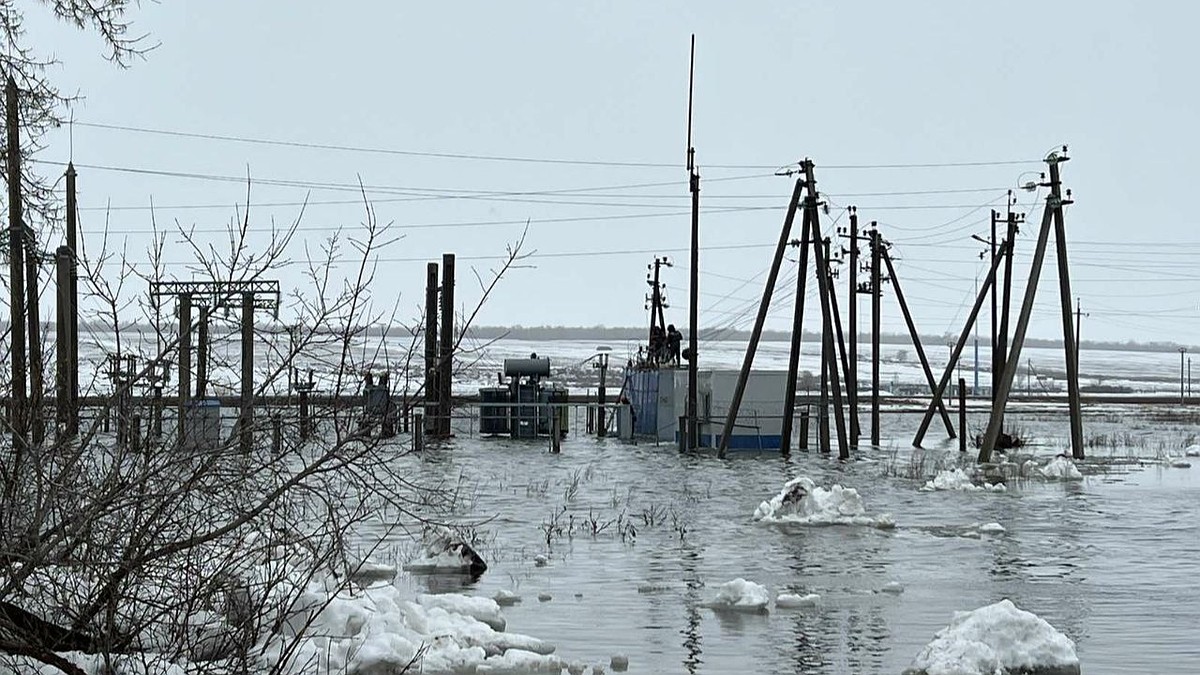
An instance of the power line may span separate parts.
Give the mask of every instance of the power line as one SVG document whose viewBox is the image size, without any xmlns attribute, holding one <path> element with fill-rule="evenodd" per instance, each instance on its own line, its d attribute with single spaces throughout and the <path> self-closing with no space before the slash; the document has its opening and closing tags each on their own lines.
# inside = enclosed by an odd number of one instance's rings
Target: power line
<svg viewBox="0 0 1200 675">
<path fill-rule="evenodd" d="M 678 163 L 559 158 L 434 151 L 426 151 L 281 140 L 221 134 L 193 132 L 91 122 L 74 121 L 74 125 L 91 128 L 204 140 L 210 140 L 272 146 L 402 156 L 460 160 L 635 168 L 658 168 L 677 169 L 684 168 Z M 1000 160 L 955 162 L 823 165 L 821 169 L 844 169 L 853 170 L 876 169 L 913 169 L 1025 165 L 1040 164 L 1042 160 Z M 782 168 L 777 164 L 726 164 L 714 163 L 704 165 L 711 169 L 759 169 L 768 170 Z"/>
</svg>

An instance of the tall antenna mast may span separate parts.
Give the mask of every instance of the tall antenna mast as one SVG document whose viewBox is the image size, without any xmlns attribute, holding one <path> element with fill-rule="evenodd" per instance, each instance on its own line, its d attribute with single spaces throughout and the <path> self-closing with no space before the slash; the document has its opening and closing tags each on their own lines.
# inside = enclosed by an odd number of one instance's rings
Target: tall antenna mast
<svg viewBox="0 0 1200 675">
<path fill-rule="evenodd" d="M 695 35 L 692 33 L 689 72 L 688 113 L 687 124 L 687 149 L 686 166 L 689 176 L 689 187 L 691 195 L 691 242 L 690 255 L 688 365 L 688 384 L 685 414 L 687 428 L 679 431 L 686 434 L 684 447 L 691 449 L 698 446 L 698 391 L 697 387 L 698 371 L 697 363 L 698 359 L 698 286 L 699 264 L 699 206 L 700 176 L 694 161 L 694 149 L 692 145 L 692 121 L 694 78 Z"/>
</svg>

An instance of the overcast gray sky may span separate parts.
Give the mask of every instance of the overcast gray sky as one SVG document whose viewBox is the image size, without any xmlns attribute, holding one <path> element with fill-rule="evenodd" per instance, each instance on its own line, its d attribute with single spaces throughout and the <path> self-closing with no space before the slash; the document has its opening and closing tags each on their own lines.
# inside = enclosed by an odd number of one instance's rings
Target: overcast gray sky
<svg viewBox="0 0 1200 675">
<path fill-rule="evenodd" d="M 1188 202 L 1196 183 L 1195 4 L 1179 2 L 827 2 L 400 3 L 388 1 L 259 3 L 212 0 L 142 5 L 134 26 L 162 45 L 126 72 L 103 61 L 97 39 L 53 23 L 40 8 L 29 8 L 29 39 L 63 61 L 57 81 L 87 97 L 74 114 L 80 123 L 413 152 L 593 162 L 586 164 L 474 159 L 312 149 L 165 135 L 79 125 L 72 130 L 85 232 L 98 233 L 111 203 L 110 231 L 142 249 L 153 197 L 158 223 L 177 221 L 206 232 L 223 228 L 246 189 L 235 182 L 112 171 L 119 168 L 316 183 L 316 187 L 255 186 L 252 199 L 258 205 L 312 200 L 301 227 L 310 242 L 363 220 L 353 192 L 321 188 L 323 184 L 367 183 L 379 217 L 405 236 L 384 253 L 377 298 L 388 303 L 399 293 L 404 316 L 413 316 L 423 294 L 424 262 L 454 251 L 460 258 L 459 299 L 468 305 L 476 296 L 467 268 L 487 269 L 531 219 L 526 247 L 537 254 L 502 284 L 481 323 L 641 325 L 646 266 L 659 251 L 678 262 L 665 276 L 672 303 L 667 319 L 686 324 L 687 180 L 683 169 L 689 35 L 697 34 L 695 144 L 702 175 L 702 324 L 749 326 L 792 184 L 773 169 L 811 156 L 831 207 L 827 228 L 854 203 L 864 223 L 876 219 L 897 252 L 900 276 L 922 332 L 958 331 L 983 270 L 972 234 L 986 231 L 989 204 L 1003 209 L 1005 190 L 1032 178 L 1045 154 L 1064 142 L 1072 149 L 1062 172 L 1077 201 L 1066 213 L 1074 292 L 1083 299 L 1085 338 L 1192 341 L 1200 320 L 1194 259 L 1200 243 Z M 1030 335 L 1049 338 L 1061 331 L 1051 255 Z M 251 220 L 259 226 L 296 217 L 296 206 L 255 206 Z M 789 326 L 794 268 L 767 325 Z M 1023 287 L 1035 229 L 1028 226 L 1018 242 L 1018 289 Z M 65 129 L 37 159 L 65 162 L 70 152 Z M 978 167 L 848 168 L 968 162 Z M 1019 193 L 1032 222 L 1040 219 L 1041 202 Z M 903 329 L 889 297 L 885 328 Z M 183 263 L 187 252 L 177 245 L 167 259 Z"/>
</svg>

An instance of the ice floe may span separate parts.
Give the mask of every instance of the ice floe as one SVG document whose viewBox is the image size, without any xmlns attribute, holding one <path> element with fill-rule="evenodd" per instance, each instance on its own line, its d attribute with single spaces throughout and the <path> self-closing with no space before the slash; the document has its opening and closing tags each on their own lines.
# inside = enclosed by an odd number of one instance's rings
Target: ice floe
<svg viewBox="0 0 1200 675">
<path fill-rule="evenodd" d="M 821 595 L 813 593 L 802 595 L 796 594 L 782 593 L 776 599 L 776 608 L 789 609 L 818 607 L 821 602 Z"/>
<path fill-rule="evenodd" d="M 1007 598 L 996 603 L 967 612 L 956 612 L 949 626 L 936 633 L 933 641 L 919 652 L 911 668 L 904 672 L 910 675 L 993 675 L 1013 673 L 1079 673 L 1079 665 L 1074 642 L 1036 615 L 1018 608 Z"/>
<path fill-rule="evenodd" d="M 926 482 L 920 490 L 925 492 L 936 491 L 995 491 L 1002 492 L 1007 490 L 1006 484 L 1000 483 L 991 484 L 985 481 L 981 484 L 975 484 L 970 475 L 960 468 L 941 470 L 932 480 Z"/>
<path fill-rule="evenodd" d="M 402 567 L 405 571 L 422 573 L 458 571 L 478 576 L 487 570 L 487 566 L 483 559 L 464 539 L 448 528 L 429 526 L 424 529 L 421 544 L 421 548 L 417 556 Z"/>
<path fill-rule="evenodd" d="M 1039 468 L 1038 471 L 1042 477 L 1057 480 L 1082 480 L 1083 476 L 1074 463 L 1074 462 L 1062 455 L 1058 455 L 1052 459 L 1045 465 Z"/>
<path fill-rule="evenodd" d="M 807 525 L 860 525 L 891 529 L 896 524 L 889 513 L 873 516 L 867 514 L 860 495 L 855 489 L 835 484 L 828 488 L 816 486 L 813 480 L 806 476 L 800 476 L 787 482 L 777 495 L 757 507 L 753 517 L 757 521 L 767 523 L 787 523 Z"/>
<path fill-rule="evenodd" d="M 764 586 L 741 578 L 737 578 L 720 586 L 715 597 L 705 604 L 712 609 L 751 612 L 765 612 L 770 601 L 770 595 Z"/>
</svg>

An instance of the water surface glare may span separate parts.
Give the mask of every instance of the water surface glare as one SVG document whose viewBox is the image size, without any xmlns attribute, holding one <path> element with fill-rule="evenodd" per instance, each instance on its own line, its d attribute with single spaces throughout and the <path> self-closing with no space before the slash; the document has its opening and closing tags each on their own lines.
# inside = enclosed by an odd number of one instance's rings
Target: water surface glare
<svg viewBox="0 0 1200 675">
<path fill-rule="evenodd" d="M 1200 576 L 1195 573 L 1200 554 L 1200 460 L 1191 468 L 1152 467 L 1087 475 L 1081 483 L 1022 481 L 1007 493 L 918 492 L 922 481 L 885 475 L 887 467 L 908 463 L 886 449 L 864 449 L 853 462 L 843 464 L 811 452 L 733 455 L 725 461 L 703 454 L 681 454 L 669 446 L 571 437 L 559 455 L 548 454 L 546 443 L 460 437 L 405 459 L 413 476 L 462 484 L 462 516 L 495 517 L 479 528 L 490 570 L 464 592 L 491 597 L 498 589 L 514 589 L 524 600 L 505 610 L 510 630 L 554 642 L 563 659 L 607 664 L 611 654 L 628 654 L 631 673 L 899 673 L 956 611 L 971 609 L 1006 598 L 1044 618 L 1076 642 L 1084 673 L 1200 673 Z M 780 528 L 755 524 L 750 517 L 759 502 L 775 494 L 786 480 L 800 474 L 860 490 L 869 514 L 892 513 L 898 525 L 893 531 L 847 526 Z M 728 614 L 702 607 L 720 584 L 740 576 L 766 586 L 772 593 L 818 593 L 823 600 L 816 608 L 776 609 L 767 614 Z M 416 592 L 458 590 L 461 579 L 403 575 L 398 583 Z M 1005 526 L 1002 534 L 978 534 L 977 525 L 993 521 Z M 903 593 L 881 592 L 892 581 L 903 585 Z M 544 567 L 533 562 L 539 552 L 550 558 Z"/>
</svg>

